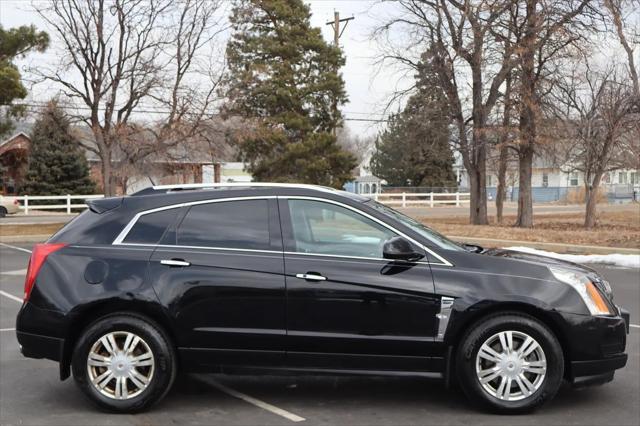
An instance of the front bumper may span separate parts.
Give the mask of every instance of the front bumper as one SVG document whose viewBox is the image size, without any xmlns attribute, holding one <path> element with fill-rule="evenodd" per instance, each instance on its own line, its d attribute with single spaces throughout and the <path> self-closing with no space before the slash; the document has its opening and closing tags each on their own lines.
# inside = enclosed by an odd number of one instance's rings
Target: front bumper
<svg viewBox="0 0 640 426">
<path fill-rule="evenodd" d="M 566 331 L 565 354 L 569 361 L 567 367 L 566 378 L 575 386 L 582 386 L 603 384 L 613 380 L 615 370 L 622 368 L 626 365 L 628 356 L 625 352 L 627 335 L 629 328 L 629 313 L 623 309 L 619 308 L 619 315 L 610 317 L 569 314 L 562 314 L 565 321 Z"/>
</svg>

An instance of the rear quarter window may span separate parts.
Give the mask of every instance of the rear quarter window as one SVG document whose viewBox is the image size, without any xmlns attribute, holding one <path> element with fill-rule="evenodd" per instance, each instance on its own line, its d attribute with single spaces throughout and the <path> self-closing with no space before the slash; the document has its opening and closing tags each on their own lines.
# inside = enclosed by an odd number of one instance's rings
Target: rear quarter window
<svg viewBox="0 0 640 426">
<path fill-rule="evenodd" d="M 270 240 L 268 210 L 268 200 L 254 200 L 226 201 L 192 206 L 187 213 L 177 231 L 177 244 L 184 246 L 239 249 L 268 250 L 270 246 Z"/>
<path fill-rule="evenodd" d="M 124 243 L 141 244 L 158 244 L 168 227 L 173 223 L 180 208 L 174 208 L 141 215 L 123 241 Z"/>
</svg>

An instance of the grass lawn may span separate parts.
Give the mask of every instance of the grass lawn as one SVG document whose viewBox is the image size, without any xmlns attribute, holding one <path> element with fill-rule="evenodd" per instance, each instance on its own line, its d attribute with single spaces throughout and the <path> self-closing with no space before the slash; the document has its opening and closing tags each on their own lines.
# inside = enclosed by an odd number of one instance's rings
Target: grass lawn
<svg viewBox="0 0 640 426">
<path fill-rule="evenodd" d="M 584 214 L 571 213 L 539 214 L 534 217 L 534 227 L 530 229 L 514 228 L 516 216 L 505 216 L 504 225 L 495 225 L 495 217 L 490 217 L 491 224 L 486 226 L 468 225 L 468 217 L 430 218 L 418 218 L 425 224 L 448 236 L 456 236 L 512 240 L 615 247 L 630 248 L 640 248 L 640 206 L 636 209 L 626 209 L 618 211 L 607 211 L 599 214 L 598 225 L 590 231 L 583 228 Z"/>
</svg>

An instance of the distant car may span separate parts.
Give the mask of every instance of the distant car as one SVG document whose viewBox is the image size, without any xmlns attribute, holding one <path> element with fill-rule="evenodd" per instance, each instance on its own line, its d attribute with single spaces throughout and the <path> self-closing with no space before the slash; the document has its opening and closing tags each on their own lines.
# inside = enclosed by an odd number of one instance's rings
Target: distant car
<svg viewBox="0 0 640 426">
<path fill-rule="evenodd" d="M 8 197 L 0 195 L 0 218 L 4 217 L 8 214 L 14 214 L 18 212 L 20 205 L 18 201 L 15 197 Z"/>
<path fill-rule="evenodd" d="M 127 197 L 91 200 L 87 209 L 45 243 L 34 246 L 26 275 L 23 304 L 17 319 L 17 337 L 24 356 L 58 361 L 62 380 L 72 374 L 79 387 L 98 405 L 118 412 L 142 411 L 167 394 L 177 372 L 283 372 L 343 374 L 412 375 L 443 378 L 447 384 L 457 382 L 471 399 L 502 413 L 526 412 L 553 398 L 564 379 L 575 385 L 602 384 L 613 380 L 615 370 L 625 367 L 629 314 L 615 304 L 610 286 L 593 270 L 572 263 L 508 250 L 485 250 L 477 246 L 457 244 L 420 223 L 369 198 L 317 186 L 285 184 L 248 183 L 152 187 Z"/>
</svg>

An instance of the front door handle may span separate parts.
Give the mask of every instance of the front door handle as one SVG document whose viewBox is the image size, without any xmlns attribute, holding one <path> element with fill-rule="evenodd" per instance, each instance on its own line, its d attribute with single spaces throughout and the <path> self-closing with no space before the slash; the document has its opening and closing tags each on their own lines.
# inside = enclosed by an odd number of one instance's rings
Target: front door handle
<svg viewBox="0 0 640 426">
<path fill-rule="evenodd" d="M 296 278 L 301 279 L 303 279 L 309 281 L 325 281 L 328 279 L 327 278 L 319 274 L 315 273 L 307 273 L 305 274 L 296 274 Z"/>
<path fill-rule="evenodd" d="M 169 266 L 182 267 L 186 267 L 191 265 L 190 262 L 186 261 L 182 259 L 164 259 L 160 261 L 161 264 Z"/>
</svg>

